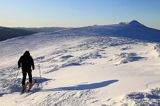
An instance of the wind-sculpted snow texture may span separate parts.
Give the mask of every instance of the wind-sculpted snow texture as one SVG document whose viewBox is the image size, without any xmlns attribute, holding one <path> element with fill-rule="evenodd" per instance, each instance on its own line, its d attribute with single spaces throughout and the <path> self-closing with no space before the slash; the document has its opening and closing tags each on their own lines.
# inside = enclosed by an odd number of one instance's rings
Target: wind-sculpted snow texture
<svg viewBox="0 0 160 106">
<path fill-rule="evenodd" d="M 112 37 L 93 34 L 92 37 L 90 33 L 87 37 L 87 35 L 66 34 L 48 33 L 40 33 L 29 36 L 15 38 L 0 42 L 0 57 L 0 105 L 5 106 L 120 106 L 145 106 L 149 105 L 158 106 L 160 105 L 160 77 L 159 79 L 160 72 L 159 43 L 150 43 L 124 38 Z M 36 79 L 38 83 L 34 86 L 32 92 L 20 95 L 21 85 L 21 76 L 22 78 L 21 70 L 17 68 L 17 61 L 26 49 L 29 49 L 34 59 L 36 68 L 33 72 L 33 79 Z"/>
<path fill-rule="evenodd" d="M 149 105 L 155 106 L 159 106 L 160 104 L 160 89 L 158 88 L 154 88 L 156 89 L 151 89 L 150 91 L 146 92 L 138 92 L 132 93 L 127 95 L 126 97 L 127 101 L 128 99 L 133 101 L 133 103 L 134 101 L 136 105 L 140 105 L 140 106 L 144 105 L 148 106 L 146 105 L 150 106 Z"/>
</svg>

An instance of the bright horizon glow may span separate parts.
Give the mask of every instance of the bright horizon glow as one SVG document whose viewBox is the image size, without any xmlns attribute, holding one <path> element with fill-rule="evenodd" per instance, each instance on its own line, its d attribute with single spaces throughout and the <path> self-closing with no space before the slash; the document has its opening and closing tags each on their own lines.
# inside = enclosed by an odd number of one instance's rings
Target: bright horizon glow
<svg viewBox="0 0 160 106">
<path fill-rule="evenodd" d="M 115 24 L 121 22 L 129 22 L 133 20 L 136 20 L 147 26 L 155 28 L 160 29 L 160 0 L 1 0 L 0 3 L 0 26 L 15 27 L 77 27 L 93 25 L 102 25 Z"/>
</svg>

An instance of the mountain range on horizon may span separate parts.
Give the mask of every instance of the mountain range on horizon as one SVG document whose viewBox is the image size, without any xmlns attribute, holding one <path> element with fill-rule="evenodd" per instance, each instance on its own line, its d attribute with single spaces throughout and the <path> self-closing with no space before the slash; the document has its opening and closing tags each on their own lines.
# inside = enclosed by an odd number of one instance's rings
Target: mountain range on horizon
<svg viewBox="0 0 160 106">
<path fill-rule="evenodd" d="M 140 40 L 155 42 L 160 42 L 160 30 L 152 28 L 150 28 L 146 26 L 135 20 L 132 21 L 128 23 L 126 23 L 122 22 L 118 24 L 106 25 L 97 25 L 84 27 L 78 28 L 74 28 L 70 30 L 66 30 L 66 31 L 62 33 L 70 34 L 70 33 L 74 34 L 78 34 L 82 35 L 83 33 L 83 35 L 90 34 L 103 35 L 107 35 L 117 37 L 124 37 Z"/>
<path fill-rule="evenodd" d="M 148 41 L 155 42 L 160 42 L 160 30 L 152 28 L 150 28 L 146 26 L 135 20 L 132 21 L 128 23 L 122 22 L 118 23 L 120 24 L 104 25 L 97 25 L 82 27 L 77 28 L 73 28 L 55 27 L 50 27 L 32 28 L 14 28 L 0 27 L 0 41 L 16 37 L 21 36 L 25 36 L 41 32 L 52 32 L 62 34 L 69 34 L 88 35 L 92 34 L 97 35 L 106 35 L 118 37 L 125 37 L 135 39 Z"/>
</svg>

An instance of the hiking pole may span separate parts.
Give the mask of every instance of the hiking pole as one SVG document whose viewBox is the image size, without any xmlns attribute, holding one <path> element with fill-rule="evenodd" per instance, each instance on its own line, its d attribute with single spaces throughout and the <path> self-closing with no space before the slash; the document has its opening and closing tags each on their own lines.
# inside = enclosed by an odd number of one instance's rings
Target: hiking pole
<svg viewBox="0 0 160 106">
<path fill-rule="evenodd" d="M 41 80 L 41 73 L 40 64 L 38 66 L 39 68 L 39 72 L 40 78 Z M 42 81 L 40 84 L 40 88 L 41 90 L 43 86 L 42 85 Z"/>
<path fill-rule="evenodd" d="M 38 65 L 39 69 L 39 73 L 41 79 L 41 73 L 40 64 Z"/>
<path fill-rule="evenodd" d="M 19 69 L 16 75 L 16 77 L 14 81 L 15 84 L 19 73 L 19 71 L 20 69 Z"/>
</svg>

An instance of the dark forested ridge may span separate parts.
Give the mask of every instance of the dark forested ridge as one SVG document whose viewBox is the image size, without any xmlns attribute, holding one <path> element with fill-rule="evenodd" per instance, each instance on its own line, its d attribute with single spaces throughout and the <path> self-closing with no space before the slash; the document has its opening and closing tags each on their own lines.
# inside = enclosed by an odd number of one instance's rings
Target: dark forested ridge
<svg viewBox="0 0 160 106">
<path fill-rule="evenodd" d="M 0 27 L 0 41 L 16 37 L 23 36 L 31 35 L 32 34 L 42 32 L 53 32 L 66 30 L 68 28 L 60 27 L 46 27 L 32 28 L 25 28 L 21 27 L 13 28 L 4 27 Z"/>
<path fill-rule="evenodd" d="M 23 29 L 15 28 L 14 28 L 0 27 L 0 41 L 5 40 L 7 39 L 16 37 L 21 36 L 22 36 L 30 35 L 38 32 L 34 31 L 31 31 Z"/>
</svg>

